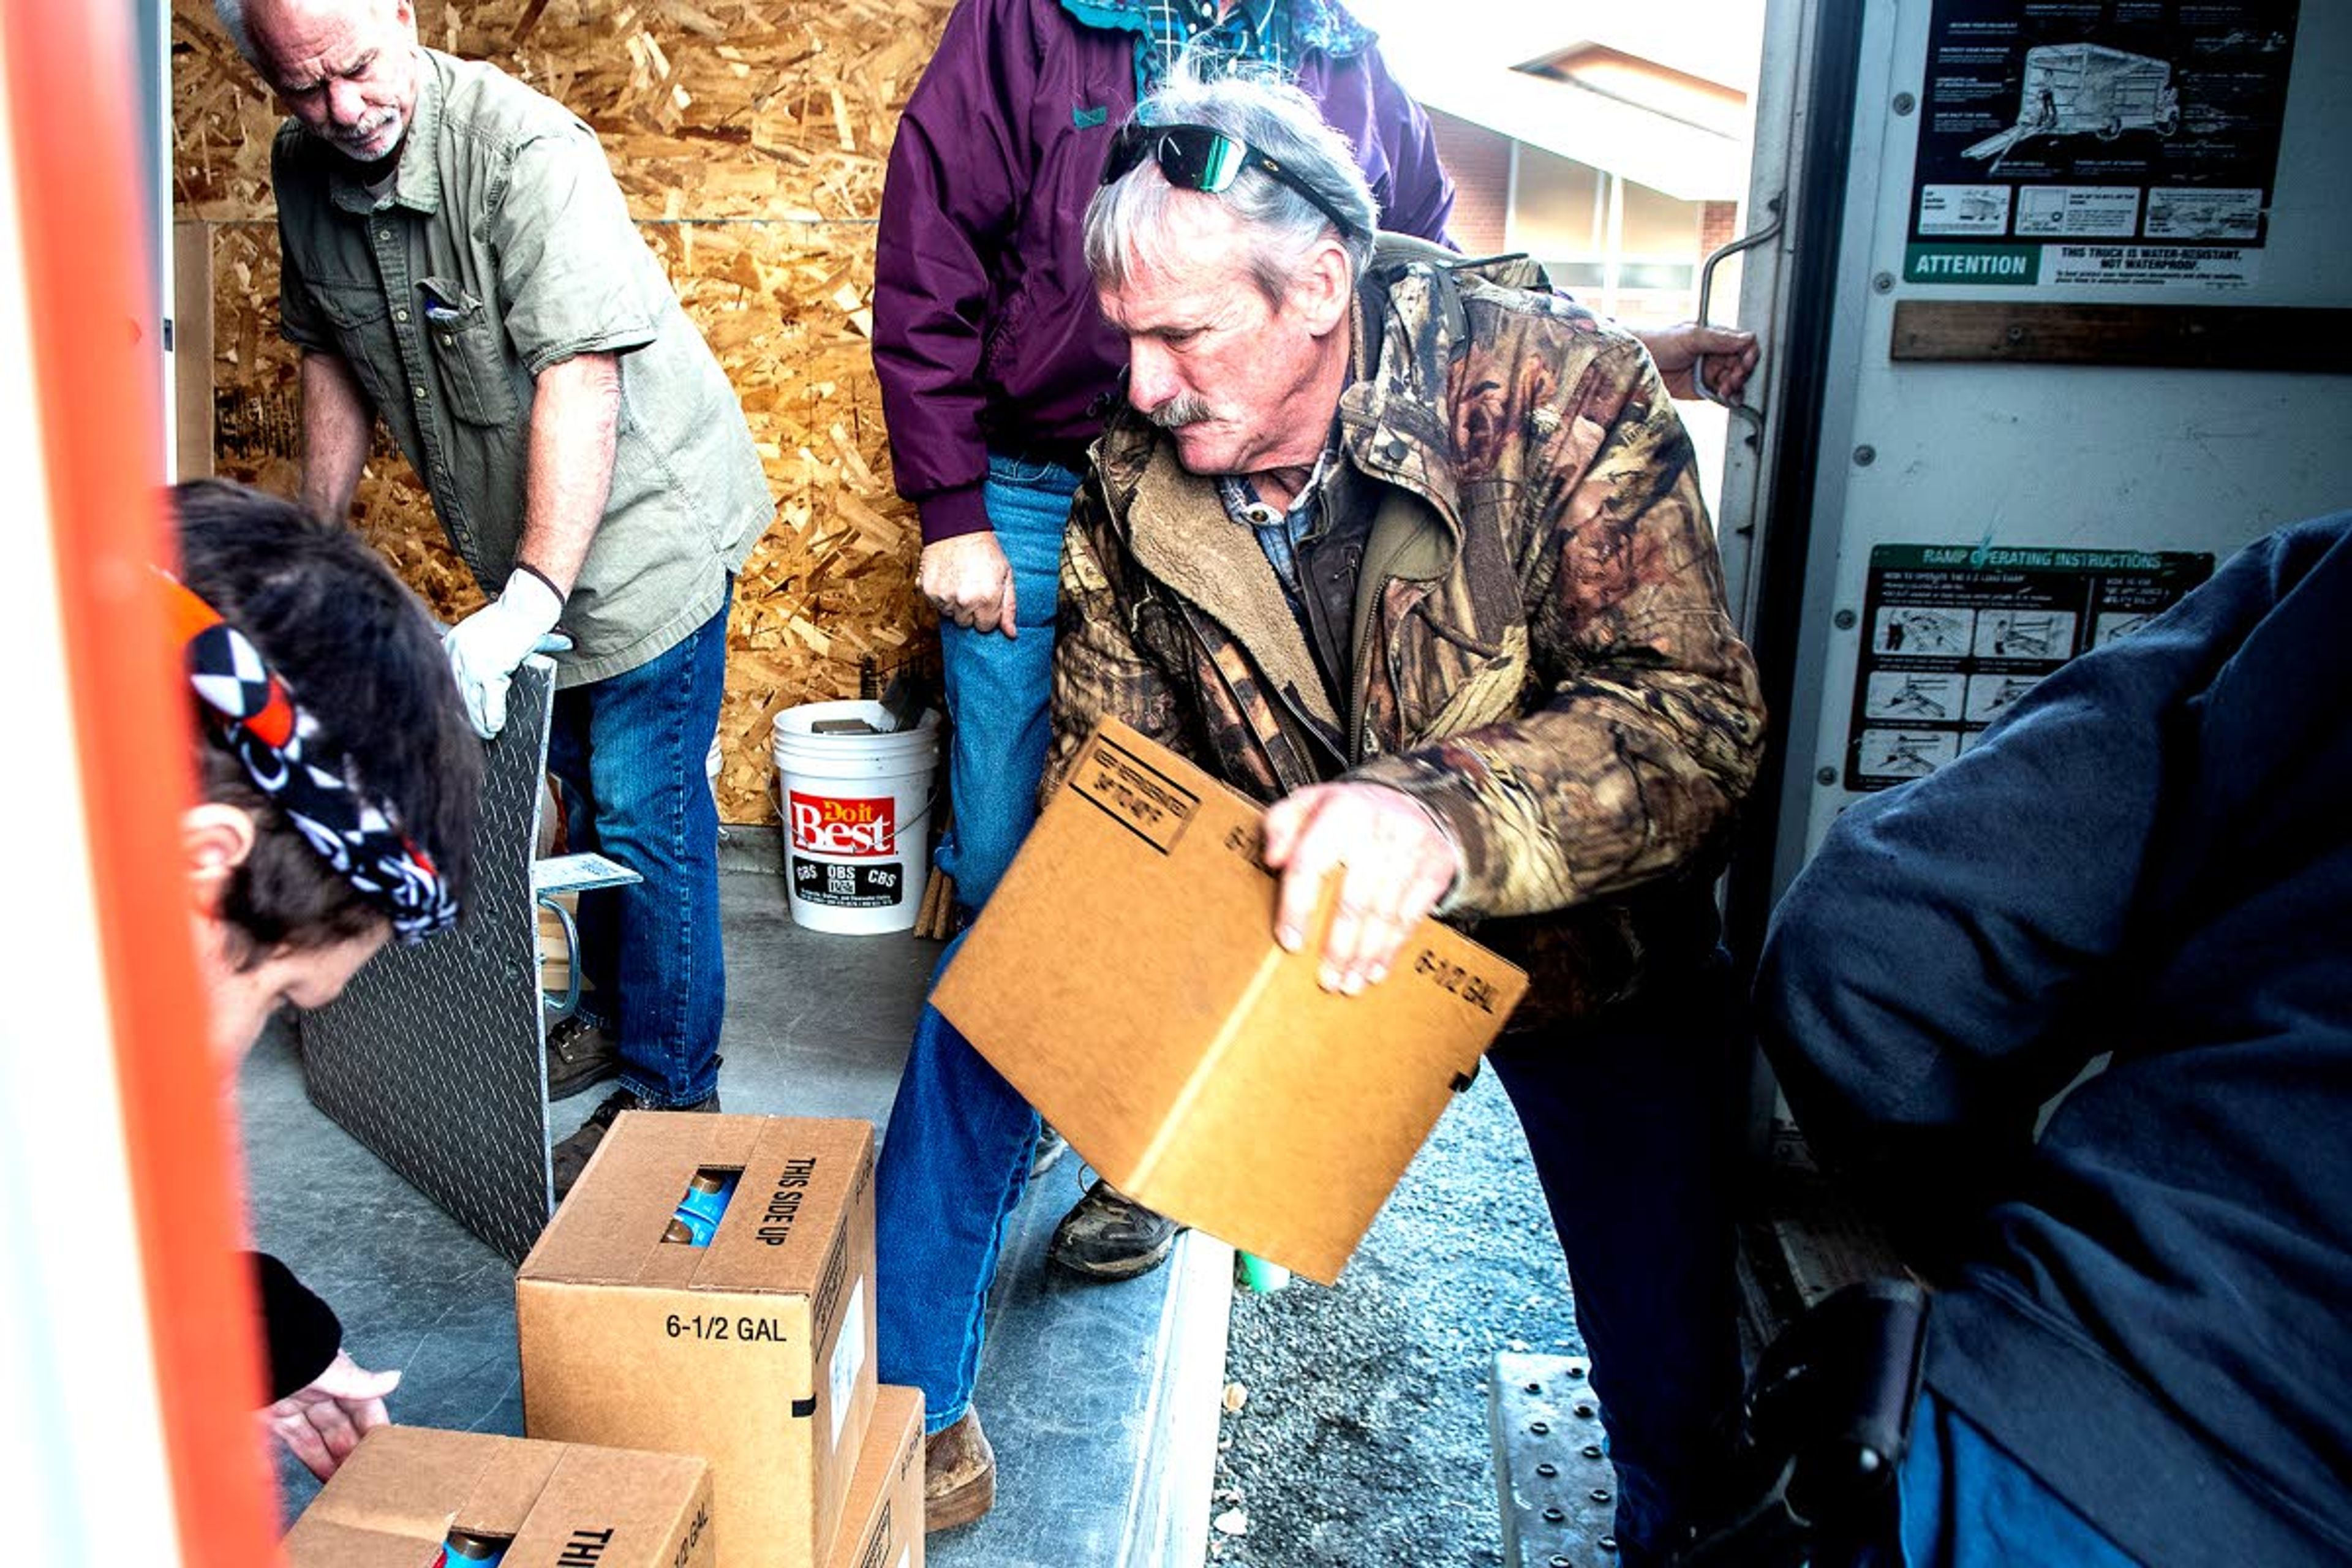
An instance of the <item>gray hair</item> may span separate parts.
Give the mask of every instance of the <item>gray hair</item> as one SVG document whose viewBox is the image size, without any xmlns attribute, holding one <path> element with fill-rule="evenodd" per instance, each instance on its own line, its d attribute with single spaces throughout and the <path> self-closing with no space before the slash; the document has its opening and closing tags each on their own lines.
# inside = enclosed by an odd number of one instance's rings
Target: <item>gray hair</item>
<svg viewBox="0 0 2352 1568">
<path fill-rule="evenodd" d="M 213 0 L 217 20 L 241 56 L 258 69 L 261 64 L 252 36 L 247 15 L 249 0 Z"/>
<path fill-rule="evenodd" d="M 257 64 L 257 56 L 246 18 L 246 0 L 214 0 L 215 14 L 218 21 L 238 52 L 249 63 Z"/>
<path fill-rule="evenodd" d="M 1274 160 L 1349 221 L 1338 237 L 1349 259 L 1351 281 L 1360 279 L 1370 259 L 1379 209 L 1348 141 L 1326 122 L 1312 100 L 1297 87 L 1269 73 L 1237 68 L 1212 81 L 1200 60 L 1188 56 L 1175 63 L 1163 85 L 1139 103 L 1129 124 L 1199 125 L 1216 130 Z M 1135 271 L 1163 267 L 1171 250 L 1167 229 L 1173 189 L 1149 158 L 1091 198 L 1084 218 L 1085 258 L 1098 286 L 1122 289 Z M 1280 301 L 1316 247 L 1334 228 L 1329 217 L 1298 192 L 1255 167 L 1245 167 L 1220 198 L 1250 233 L 1249 263 L 1253 279 L 1269 300 Z"/>
</svg>

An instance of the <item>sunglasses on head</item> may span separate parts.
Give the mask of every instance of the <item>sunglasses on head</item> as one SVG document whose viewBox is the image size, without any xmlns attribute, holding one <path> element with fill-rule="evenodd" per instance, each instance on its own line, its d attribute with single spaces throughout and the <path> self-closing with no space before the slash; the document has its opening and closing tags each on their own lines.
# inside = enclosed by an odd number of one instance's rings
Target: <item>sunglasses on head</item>
<svg viewBox="0 0 2352 1568">
<path fill-rule="evenodd" d="M 1199 125 L 1149 126 L 1131 124 L 1121 127 L 1113 136 L 1100 183 L 1108 186 L 1150 158 L 1171 186 L 1216 195 L 1228 190 L 1244 169 L 1254 168 L 1302 196 L 1331 221 L 1344 237 L 1357 230 L 1327 199 L 1270 156 L 1220 131 Z"/>
</svg>

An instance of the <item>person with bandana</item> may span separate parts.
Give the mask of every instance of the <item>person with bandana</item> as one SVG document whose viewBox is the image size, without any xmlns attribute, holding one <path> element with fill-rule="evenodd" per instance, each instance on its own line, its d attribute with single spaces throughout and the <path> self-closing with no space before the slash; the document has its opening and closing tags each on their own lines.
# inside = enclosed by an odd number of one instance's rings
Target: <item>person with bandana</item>
<svg viewBox="0 0 2352 1568">
<path fill-rule="evenodd" d="M 482 763 L 429 614 L 357 537 L 285 501 L 221 481 L 194 481 L 173 491 L 181 557 L 174 574 L 156 577 L 185 655 L 198 798 L 181 817 L 193 931 L 213 1058 L 227 1086 L 249 1047 L 280 1006 L 320 1007 L 386 942 L 417 943 L 454 924 L 469 884 Z M 272 1401 L 257 1419 L 321 1479 L 331 1473 L 368 1428 L 380 1424 L 400 1373 L 366 1371 L 344 1350 L 337 1315 L 274 1257 L 254 1256 L 266 1327 Z"/>
</svg>

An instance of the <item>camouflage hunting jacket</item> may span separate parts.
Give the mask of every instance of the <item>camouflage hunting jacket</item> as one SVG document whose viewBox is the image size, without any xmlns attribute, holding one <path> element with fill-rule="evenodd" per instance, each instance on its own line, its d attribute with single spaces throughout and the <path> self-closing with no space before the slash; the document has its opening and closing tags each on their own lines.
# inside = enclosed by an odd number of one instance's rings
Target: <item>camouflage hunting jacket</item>
<svg viewBox="0 0 2352 1568">
<path fill-rule="evenodd" d="M 1263 802 L 1332 778 L 1381 783 L 1412 795 L 1453 833 L 1465 865 L 1439 912 L 1528 968 L 1535 983 L 1516 1026 L 1580 1015 L 1633 995 L 1650 974 L 1683 970 L 1710 949 L 1717 931 L 1710 889 L 1735 809 L 1759 768 L 1765 719 L 1753 662 L 1732 626 L 1689 441 L 1642 345 L 1548 290 L 1527 263 L 1467 264 L 1434 247 L 1385 237 L 1357 302 L 1354 378 L 1341 397 L 1322 521 L 1307 543 L 1337 569 L 1304 574 L 1343 655 L 1320 665 L 1253 531 L 1231 521 L 1211 479 L 1184 471 L 1168 437 L 1128 409 L 1108 426 L 1073 507 L 1061 570 L 1048 793 L 1099 718 L 1117 716 Z M 1326 684 L 1328 668 L 1346 669 L 1344 695 Z"/>
</svg>

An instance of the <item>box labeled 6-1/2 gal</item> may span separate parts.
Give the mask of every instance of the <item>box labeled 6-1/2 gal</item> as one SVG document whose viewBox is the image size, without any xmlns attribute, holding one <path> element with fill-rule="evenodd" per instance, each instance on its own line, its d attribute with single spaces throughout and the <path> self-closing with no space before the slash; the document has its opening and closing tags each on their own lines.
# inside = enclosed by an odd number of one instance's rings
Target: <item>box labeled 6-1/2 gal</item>
<svg viewBox="0 0 2352 1568">
<path fill-rule="evenodd" d="M 1301 952 L 1285 952 L 1272 938 L 1278 879 L 1261 863 L 1261 807 L 1120 722 L 1109 720 L 1089 739 L 935 990 L 932 1002 L 1107 1180 L 1147 1205 L 1321 1282 L 1331 1283 L 1456 1089 L 1465 1084 L 1528 985 L 1519 969 L 1439 922 L 1426 920 L 1412 933 L 1387 979 L 1351 997 L 1318 986 L 1320 923 Z"/>
<path fill-rule="evenodd" d="M 530 1436 L 703 1456 L 712 1464 L 720 1568 L 822 1568 L 831 1549 L 874 1404 L 874 1136 L 866 1121 L 630 1111 L 621 1115 L 517 1276 L 517 1308 L 526 1425 Z M 703 1203 L 714 1186 L 730 1193 L 714 1228 Z"/>
</svg>

